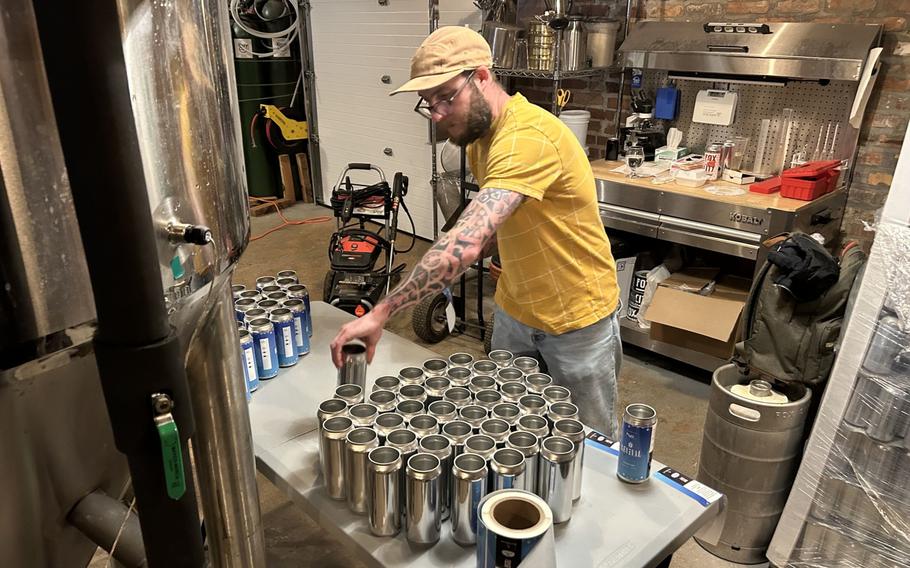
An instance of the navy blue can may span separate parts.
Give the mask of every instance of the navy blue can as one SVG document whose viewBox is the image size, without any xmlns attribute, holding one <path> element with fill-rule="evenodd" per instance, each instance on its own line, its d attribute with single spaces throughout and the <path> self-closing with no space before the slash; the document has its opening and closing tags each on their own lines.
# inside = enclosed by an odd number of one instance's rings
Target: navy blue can
<svg viewBox="0 0 910 568">
<path fill-rule="evenodd" d="M 620 454 L 618 460 L 617 475 L 620 480 L 631 483 L 640 483 L 649 480 L 654 443 L 654 438 L 657 420 L 656 410 L 648 405 L 637 403 L 627 405 L 624 413 L 619 446 Z"/>
<path fill-rule="evenodd" d="M 257 301 L 250 298 L 244 298 L 237 300 L 234 304 L 235 316 L 238 321 L 242 322 L 244 321 L 246 312 L 257 307 Z"/>
<path fill-rule="evenodd" d="M 277 308 L 271 311 L 269 318 L 273 324 L 276 337 L 278 360 L 280 367 L 287 367 L 295 365 L 299 360 L 296 344 L 295 319 L 290 309 L 286 308 Z"/>
<path fill-rule="evenodd" d="M 295 319 L 295 333 L 298 355 L 302 356 L 308 354 L 310 350 L 310 339 L 306 332 L 306 309 L 303 300 L 297 299 L 288 299 L 283 302 L 282 306 L 286 308 L 290 309 Z"/>
<path fill-rule="evenodd" d="M 264 287 L 272 285 L 275 285 L 276 278 L 273 276 L 263 276 L 256 279 L 256 290 L 261 292 Z"/>
<path fill-rule="evenodd" d="M 254 351 L 259 380 L 265 380 L 273 378 L 278 374 L 279 369 L 276 339 L 274 327 L 271 321 L 266 318 L 259 318 L 252 320 L 249 324 L 249 330 L 254 342 Z"/>
<path fill-rule="evenodd" d="M 313 331 L 312 319 L 310 303 L 310 298 L 306 286 L 301 284 L 296 284 L 287 288 L 286 291 L 289 297 L 293 299 L 300 299 L 304 301 L 306 313 L 306 329 L 308 337 L 312 337 Z"/>
<path fill-rule="evenodd" d="M 254 350 L 254 341 L 252 336 L 248 330 L 242 329 L 239 334 L 240 336 L 240 343 L 241 359 L 248 395 L 259 388 L 259 378 Z"/>
</svg>

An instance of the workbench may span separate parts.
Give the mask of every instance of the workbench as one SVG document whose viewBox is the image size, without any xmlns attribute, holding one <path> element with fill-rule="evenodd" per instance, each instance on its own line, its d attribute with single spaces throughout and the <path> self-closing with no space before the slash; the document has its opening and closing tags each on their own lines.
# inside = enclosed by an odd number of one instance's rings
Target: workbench
<svg viewBox="0 0 910 568">
<path fill-rule="evenodd" d="M 258 469 L 338 540 L 371 567 L 431 566 L 468 568 L 475 566 L 475 548 L 458 546 L 451 538 L 450 523 L 444 521 L 441 539 L 434 547 L 421 547 L 407 543 L 403 530 L 397 537 L 376 537 L 370 534 L 366 517 L 350 512 L 345 503 L 328 498 L 319 469 L 316 411 L 318 403 L 332 395 L 338 375 L 330 359 L 329 343 L 342 325 L 354 317 L 323 302 L 312 302 L 313 332 L 310 352 L 294 367 L 282 369 L 276 378 L 261 383 L 250 404 L 251 427 Z M 585 457 L 582 497 L 574 507 L 572 520 L 555 528 L 557 563 L 565 568 L 596 566 L 650 567 L 659 565 L 701 527 L 716 517 L 723 507 L 723 497 L 710 501 L 683 488 L 668 475 L 655 474 L 650 481 L 639 485 L 626 484 L 616 479 L 616 451 L 588 439 Z M 368 388 L 377 376 L 396 375 L 399 369 L 438 355 L 386 331 L 378 346 L 373 364 L 368 368 Z M 654 460 L 652 472 L 665 467 Z"/>
<path fill-rule="evenodd" d="M 659 240 L 721 253 L 754 262 L 753 278 L 758 274 L 767 255 L 767 249 L 761 245 L 764 240 L 785 232 L 797 231 L 822 234 L 828 242 L 834 241 L 839 231 L 847 198 L 847 191 L 843 184 L 837 189 L 812 201 L 803 201 L 781 197 L 779 193 L 763 194 L 749 192 L 747 185 L 738 185 L 723 181 L 714 181 L 697 188 L 687 187 L 674 182 L 655 184 L 651 178 L 631 178 L 614 170 L 624 164 L 620 161 L 597 160 L 591 163 L 596 183 L 601 219 L 605 227 Z M 710 371 L 727 362 L 718 358 L 678 346 L 651 340 L 647 332 L 640 329 L 635 322 L 622 318 L 620 323 L 623 341 Z M 742 189 L 746 192 L 738 195 L 716 195 L 706 189 L 713 186 L 723 189 Z"/>
</svg>

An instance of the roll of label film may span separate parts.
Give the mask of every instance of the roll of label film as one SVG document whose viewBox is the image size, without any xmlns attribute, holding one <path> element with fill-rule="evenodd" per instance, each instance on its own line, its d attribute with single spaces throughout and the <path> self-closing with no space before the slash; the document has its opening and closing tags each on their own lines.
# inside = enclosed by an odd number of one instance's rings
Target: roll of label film
<svg viewBox="0 0 910 568">
<path fill-rule="evenodd" d="M 544 500 L 532 493 L 516 489 L 506 489 L 491 493 L 482 500 L 478 508 L 477 568 L 494 568 L 498 566 L 522 566 L 527 568 L 556 566 L 555 544 L 552 513 Z"/>
</svg>

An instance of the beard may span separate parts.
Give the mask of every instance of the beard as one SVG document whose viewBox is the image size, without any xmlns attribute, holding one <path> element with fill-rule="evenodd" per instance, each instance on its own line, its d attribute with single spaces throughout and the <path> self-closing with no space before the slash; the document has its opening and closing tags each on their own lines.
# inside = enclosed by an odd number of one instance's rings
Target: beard
<svg viewBox="0 0 910 568">
<path fill-rule="evenodd" d="M 450 134 L 449 139 L 456 145 L 463 147 L 485 135 L 488 131 L 492 123 L 492 112 L 489 105 L 473 82 L 470 86 L 471 92 L 469 107 L 465 123 L 464 131 L 460 135 Z"/>
</svg>

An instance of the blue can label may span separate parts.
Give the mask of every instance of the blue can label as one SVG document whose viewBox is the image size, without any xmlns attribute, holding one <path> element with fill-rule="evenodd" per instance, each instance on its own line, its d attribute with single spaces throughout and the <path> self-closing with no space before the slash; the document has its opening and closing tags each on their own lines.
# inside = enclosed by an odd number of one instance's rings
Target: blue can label
<svg viewBox="0 0 910 568">
<path fill-rule="evenodd" d="M 241 356 L 242 354 L 242 364 L 248 392 L 251 393 L 258 389 L 259 385 L 259 379 L 253 345 L 253 340 L 242 345 Z"/>
<path fill-rule="evenodd" d="M 267 332 L 252 332 L 256 347 L 255 354 L 259 379 L 269 379 L 275 377 L 278 372 L 278 364 L 277 349 L 274 330 Z"/>
<path fill-rule="evenodd" d="M 310 347 L 309 335 L 307 333 L 306 314 L 302 311 L 295 314 L 295 336 L 298 355 L 305 355 L 309 353 Z"/>
<path fill-rule="evenodd" d="M 291 366 L 297 363 L 298 357 L 296 346 L 296 341 L 294 329 L 295 326 L 293 318 L 289 321 L 285 322 L 273 322 L 276 336 L 278 362 L 280 366 Z"/>
<path fill-rule="evenodd" d="M 305 305 L 306 333 L 308 337 L 312 337 L 313 333 L 313 329 L 311 312 L 310 299 L 308 292 L 305 291 L 303 299 Z"/>
<path fill-rule="evenodd" d="M 623 421 L 619 449 L 619 453 L 617 475 L 624 480 L 634 482 L 645 481 L 649 476 L 653 450 L 654 426 L 638 427 Z"/>
</svg>

